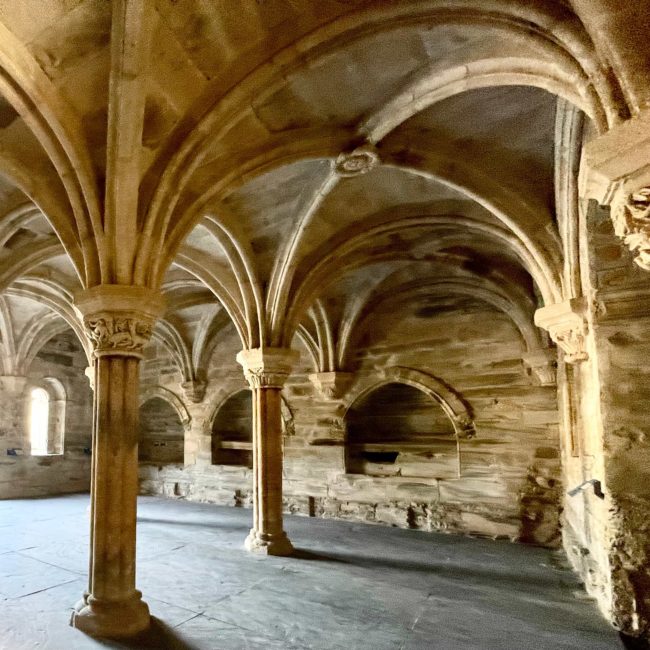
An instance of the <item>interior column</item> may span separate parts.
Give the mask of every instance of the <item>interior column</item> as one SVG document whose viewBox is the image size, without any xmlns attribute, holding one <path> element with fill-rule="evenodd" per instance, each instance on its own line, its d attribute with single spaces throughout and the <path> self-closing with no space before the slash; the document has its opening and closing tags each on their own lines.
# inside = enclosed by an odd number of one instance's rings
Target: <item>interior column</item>
<svg viewBox="0 0 650 650">
<path fill-rule="evenodd" d="M 253 472 L 254 476 L 253 495 L 253 526 L 245 542 L 246 549 L 255 553 L 281 556 L 290 554 L 293 548 L 283 528 L 282 507 L 283 450 L 282 445 L 281 389 L 300 355 L 294 350 L 278 348 L 259 348 L 241 351 L 236 358 L 242 366 L 252 392 L 253 430 Z"/>
<path fill-rule="evenodd" d="M 85 329 L 94 346 L 95 368 L 93 454 L 91 492 L 91 521 L 89 583 L 88 590 L 72 615 L 71 624 L 89 634 L 100 637 L 130 637 L 148 628 L 150 619 L 148 607 L 135 587 L 136 517 L 138 486 L 139 368 L 144 346 L 150 338 L 154 319 L 163 311 L 161 295 L 144 288 L 115 285 L 101 285 L 83 292 L 76 297 L 75 306 L 82 315 Z"/>
</svg>

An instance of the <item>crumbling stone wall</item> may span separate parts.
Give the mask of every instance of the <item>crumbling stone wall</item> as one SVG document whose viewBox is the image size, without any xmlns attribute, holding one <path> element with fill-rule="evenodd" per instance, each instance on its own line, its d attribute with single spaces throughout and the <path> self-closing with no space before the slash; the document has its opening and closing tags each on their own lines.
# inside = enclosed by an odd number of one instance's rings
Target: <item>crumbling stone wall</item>
<svg viewBox="0 0 650 650">
<path fill-rule="evenodd" d="M 576 369 L 574 390 L 578 404 L 574 453 L 563 453 L 568 489 L 592 478 L 600 482 L 601 494 L 589 488 L 573 497 L 566 496 L 563 531 L 564 546 L 575 569 L 610 620 L 625 634 L 650 638 L 650 543 L 648 539 L 650 515 L 650 429 L 647 416 L 647 406 L 650 395 L 644 361 L 650 352 L 650 296 L 647 273 L 633 263 L 632 254 L 615 238 L 608 210 L 591 202 L 585 212 L 582 234 L 583 274 L 583 291 L 590 299 L 585 301 L 588 324 L 587 349 L 590 357 Z M 560 373 L 560 390 L 568 379 Z"/>
</svg>

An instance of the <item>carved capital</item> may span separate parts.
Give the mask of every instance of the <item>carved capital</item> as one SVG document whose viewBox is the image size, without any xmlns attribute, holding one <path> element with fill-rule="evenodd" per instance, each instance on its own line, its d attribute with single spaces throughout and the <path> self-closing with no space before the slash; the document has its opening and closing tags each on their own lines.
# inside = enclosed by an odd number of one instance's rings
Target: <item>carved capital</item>
<svg viewBox="0 0 650 650">
<path fill-rule="evenodd" d="M 181 383 L 181 388 L 186 399 L 193 403 L 200 403 L 203 399 L 205 395 L 207 385 L 205 381 L 195 380 Z"/>
<path fill-rule="evenodd" d="M 379 163 L 379 156 L 375 148 L 370 143 L 359 147 L 350 152 L 344 152 L 339 155 L 335 164 L 335 169 L 338 175 L 345 178 L 352 177 L 364 174 L 376 167 Z"/>
<path fill-rule="evenodd" d="M 75 307 L 81 317 L 87 334 L 93 346 L 95 356 L 128 356 L 142 358 L 144 347 L 151 337 L 154 322 L 163 310 L 164 302 L 160 294 L 144 287 L 121 285 L 98 285 L 75 295 Z"/>
<path fill-rule="evenodd" d="M 83 322 L 86 332 L 92 343 L 95 356 L 134 356 L 142 359 L 143 353 L 143 348 L 150 339 L 152 333 L 153 321 L 148 319 L 143 319 L 139 315 L 128 312 L 100 312 L 84 318 Z"/>
<path fill-rule="evenodd" d="M 535 313 L 535 324 L 548 331 L 551 338 L 564 352 L 564 360 L 569 363 L 579 362 L 589 359 L 586 350 L 586 337 L 587 329 L 582 302 L 573 299 L 538 309 Z"/>
<path fill-rule="evenodd" d="M 347 391 L 353 379 L 353 373 L 338 372 L 323 372 L 311 374 L 307 377 L 322 397 L 328 399 L 337 399 Z"/>
<path fill-rule="evenodd" d="M 236 358 L 238 363 L 243 367 L 245 377 L 252 389 L 261 388 L 282 388 L 291 371 L 300 358 L 299 352 L 290 349 L 280 348 L 257 348 L 240 351 Z"/>
<path fill-rule="evenodd" d="M 546 386 L 555 385 L 556 381 L 556 355 L 553 350 L 547 349 L 539 349 L 532 353 L 523 357 L 524 366 L 529 374 L 539 386 Z"/>
<path fill-rule="evenodd" d="M 634 192 L 627 191 L 623 188 L 616 192 L 611 202 L 610 213 L 616 235 L 621 238 L 631 251 L 636 254 L 634 261 L 639 266 L 646 271 L 650 271 L 650 187 L 643 187 Z"/>
</svg>

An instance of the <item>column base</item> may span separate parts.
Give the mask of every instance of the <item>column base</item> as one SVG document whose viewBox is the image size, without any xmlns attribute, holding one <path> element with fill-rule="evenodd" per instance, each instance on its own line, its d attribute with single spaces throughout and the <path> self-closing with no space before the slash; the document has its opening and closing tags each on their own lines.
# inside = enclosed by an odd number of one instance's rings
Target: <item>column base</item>
<svg viewBox="0 0 650 650">
<path fill-rule="evenodd" d="M 250 552 L 261 555 L 286 556 L 291 555 L 294 549 L 284 530 L 278 534 L 262 534 L 252 528 L 244 543 L 245 548 Z"/>
<path fill-rule="evenodd" d="M 148 605 L 141 598 L 141 592 L 136 591 L 132 599 L 121 601 L 101 601 L 90 596 L 86 596 L 78 602 L 72 615 L 70 625 L 91 636 L 103 638 L 125 638 L 134 636 L 148 629 L 150 625 L 150 615 Z"/>
</svg>

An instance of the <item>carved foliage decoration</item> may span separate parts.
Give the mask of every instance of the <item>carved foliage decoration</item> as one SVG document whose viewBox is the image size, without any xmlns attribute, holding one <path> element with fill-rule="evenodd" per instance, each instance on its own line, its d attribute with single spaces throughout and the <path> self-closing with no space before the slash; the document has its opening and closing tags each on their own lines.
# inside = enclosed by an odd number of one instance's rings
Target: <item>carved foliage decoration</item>
<svg viewBox="0 0 650 650">
<path fill-rule="evenodd" d="M 621 238 L 631 251 L 636 254 L 635 260 L 636 264 L 646 271 L 650 271 L 650 187 L 644 187 L 633 193 L 619 192 L 611 202 L 611 216 L 616 235 Z"/>
<path fill-rule="evenodd" d="M 116 355 L 141 357 L 144 347 L 151 338 L 152 330 L 152 321 L 134 313 L 110 313 L 106 312 L 84 317 L 84 325 L 93 345 L 95 356 Z"/>
<path fill-rule="evenodd" d="M 252 389 L 263 388 L 281 388 L 289 376 L 295 363 L 299 360 L 299 353 L 290 349 L 274 348 L 242 350 L 237 356 L 237 360 L 243 368 L 246 379 Z"/>
<path fill-rule="evenodd" d="M 251 388 L 281 388 L 284 384 L 289 376 L 289 372 L 285 372 L 281 369 L 261 368 L 250 368 L 245 370 L 245 377 Z"/>
<path fill-rule="evenodd" d="M 564 352 L 564 360 L 568 363 L 573 363 L 588 360 L 586 348 L 587 325 L 584 316 L 584 307 L 581 302 L 575 299 L 562 302 L 554 304 L 538 309 L 535 313 L 535 324 L 548 331 L 551 338 Z"/>
<path fill-rule="evenodd" d="M 587 360 L 588 356 L 585 349 L 585 329 L 583 324 L 576 325 L 572 324 L 568 324 L 564 326 L 557 326 L 548 330 L 552 339 L 564 352 L 564 358 L 566 362 L 571 363 Z"/>
</svg>

